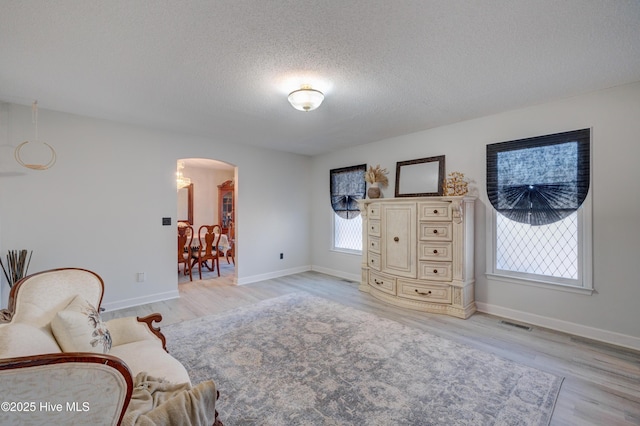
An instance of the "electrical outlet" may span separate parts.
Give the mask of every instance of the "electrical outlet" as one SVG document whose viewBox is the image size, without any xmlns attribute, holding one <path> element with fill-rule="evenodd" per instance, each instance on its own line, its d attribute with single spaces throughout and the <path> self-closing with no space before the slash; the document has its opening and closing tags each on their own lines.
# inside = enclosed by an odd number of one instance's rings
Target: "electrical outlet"
<svg viewBox="0 0 640 426">
<path fill-rule="evenodd" d="M 137 275 L 137 282 L 144 282 L 146 278 L 146 276 L 145 272 L 138 272 Z"/>
<path fill-rule="evenodd" d="M 280 253 L 280 259 L 283 259 L 283 253 Z"/>
</svg>

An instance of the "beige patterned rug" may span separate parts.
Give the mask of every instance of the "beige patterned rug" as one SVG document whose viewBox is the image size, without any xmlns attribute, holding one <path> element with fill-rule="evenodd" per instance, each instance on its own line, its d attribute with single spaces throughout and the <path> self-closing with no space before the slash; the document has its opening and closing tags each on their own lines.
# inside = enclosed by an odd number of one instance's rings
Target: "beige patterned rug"
<svg viewBox="0 0 640 426">
<path fill-rule="evenodd" d="M 293 294 L 267 300 L 226 314 L 201 318 L 163 327 L 170 353 L 184 364 L 194 383 L 209 379 L 215 380 L 221 394 L 217 408 L 225 425 L 483 425 L 545 425 L 549 423 L 561 384 L 562 378 L 363 312 L 324 299 L 302 294 Z"/>
</svg>

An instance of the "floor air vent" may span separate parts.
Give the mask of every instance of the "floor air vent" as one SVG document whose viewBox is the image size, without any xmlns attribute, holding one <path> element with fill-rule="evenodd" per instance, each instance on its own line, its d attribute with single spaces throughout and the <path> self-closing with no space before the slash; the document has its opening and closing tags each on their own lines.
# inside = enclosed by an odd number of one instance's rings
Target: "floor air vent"
<svg viewBox="0 0 640 426">
<path fill-rule="evenodd" d="M 528 331 L 531 331 L 532 329 L 531 327 L 524 325 L 511 322 L 502 320 L 501 319 L 500 324 L 501 324 L 517 328 Z"/>
</svg>

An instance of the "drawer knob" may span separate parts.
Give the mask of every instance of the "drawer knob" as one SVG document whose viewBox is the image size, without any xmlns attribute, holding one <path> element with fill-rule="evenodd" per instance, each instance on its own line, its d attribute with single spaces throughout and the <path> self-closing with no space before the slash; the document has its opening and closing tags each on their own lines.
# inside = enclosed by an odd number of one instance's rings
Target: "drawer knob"
<svg viewBox="0 0 640 426">
<path fill-rule="evenodd" d="M 382 285 L 383 283 L 384 282 L 380 282 L 376 279 L 374 279 L 374 283 L 378 285 Z"/>
<path fill-rule="evenodd" d="M 371 263 L 374 263 L 374 261 L 375 260 L 371 259 Z"/>
<path fill-rule="evenodd" d="M 394 237 L 394 241 L 397 242 L 399 241 L 399 237 L 395 236 L 397 237 Z"/>
<path fill-rule="evenodd" d="M 438 210 L 436 209 L 434 209 L 433 212 L 434 214 L 438 214 Z"/>
<path fill-rule="evenodd" d="M 431 295 L 432 292 L 431 291 L 425 292 L 427 293 L 421 292 L 417 289 L 415 289 L 415 292 L 420 295 L 426 296 Z"/>
<path fill-rule="evenodd" d="M 436 270 L 435 268 L 433 271 L 434 274 L 437 274 L 438 272 L 437 268 Z"/>
<path fill-rule="evenodd" d="M 434 234 L 437 234 L 438 232 L 437 228 L 436 230 L 435 228 L 433 231 Z"/>
<path fill-rule="evenodd" d="M 436 249 L 434 249 L 433 252 L 434 254 L 438 254 L 438 250 Z"/>
</svg>

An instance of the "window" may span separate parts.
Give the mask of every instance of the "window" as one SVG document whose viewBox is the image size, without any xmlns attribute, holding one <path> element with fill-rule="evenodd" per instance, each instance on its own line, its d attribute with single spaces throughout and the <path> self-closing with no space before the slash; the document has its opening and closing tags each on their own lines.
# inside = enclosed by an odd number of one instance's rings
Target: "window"
<svg viewBox="0 0 640 426">
<path fill-rule="evenodd" d="M 358 216 L 349 220 L 341 218 L 339 215 L 334 213 L 334 229 L 333 248 L 339 250 L 362 252 L 362 218 L 360 214 Z"/>
<path fill-rule="evenodd" d="M 487 194 L 494 209 L 492 224 L 493 237 L 489 271 L 494 275 L 514 278 L 521 281 L 565 286 L 590 290 L 592 286 L 590 269 L 591 241 L 589 184 L 590 180 L 590 129 L 569 132 L 487 145 Z"/>
<path fill-rule="evenodd" d="M 337 250 L 348 251 L 361 252 L 362 248 L 362 220 L 358 206 L 357 200 L 365 198 L 366 184 L 364 178 L 366 170 L 366 164 L 355 166 L 330 170 L 330 183 L 331 203 L 333 211 L 333 249 Z"/>
</svg>

